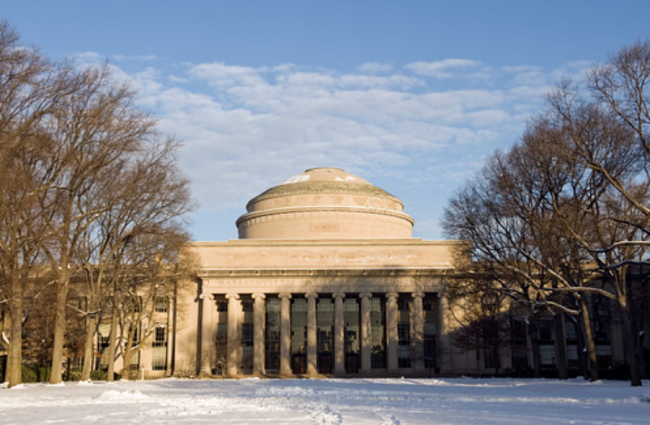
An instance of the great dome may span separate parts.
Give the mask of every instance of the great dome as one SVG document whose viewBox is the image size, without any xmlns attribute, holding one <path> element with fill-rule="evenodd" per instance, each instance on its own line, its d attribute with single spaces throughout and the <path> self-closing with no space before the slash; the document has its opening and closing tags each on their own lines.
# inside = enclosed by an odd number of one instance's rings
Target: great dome
<svg viewBox="0 0 650 425">
<path fill-rule="evenodd" d="M 359 177 L 337 168 L 312 168 L 287 180 L 280 184 L 269 189 L 251 200 L 247 205 L 247 212 L 236 221 L 240 239 L 270 238 L 277 239 L 337 239 L 360 238 L 410 238 L 412 234 L 413 220 L 409 215 L 403 212 L 403 204 L 399 199 L 380 188 Z"/>
</svg>

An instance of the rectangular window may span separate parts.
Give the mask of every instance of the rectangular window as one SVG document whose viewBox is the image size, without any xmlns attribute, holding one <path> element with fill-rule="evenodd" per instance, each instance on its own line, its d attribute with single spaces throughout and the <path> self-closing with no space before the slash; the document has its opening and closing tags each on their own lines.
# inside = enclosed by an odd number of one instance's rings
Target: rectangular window
<svg viewBox="0 0 650 425">
<path fill-rule="evenodd" d="M 527 346 L 526 329 L 526 322 L 523 320 L 512 319 L 510 323 L 510 330 L 511 342 L 513 346 Z"/>
<path fill-rule="evenodd" d="M 215 374 L 222 375 L 224 374 L 227 366 L 227 349 L 228 329 L 227 322 L 223 323 L 217 323 L 215 339 Z"/>
<path fill-rule="evenodd" d="M 267 295 L 266 304 L 265 337 L 265 367 L 268 372 L 275 372 L 279 371 L 280 365 L 280 337 L 281 315 L 281 300 L 275 295 Z"/>
<path fill-rule="evenodd" d="M 155 331 L 155 342 L 165 342 L 167 338 L 165 337 L 167 336 L 166 327 L 164 324 L 161 324 L 156 326 Z"/>
<path fill-rule="evenodd" d="M 398 324 L 398 345 L 402 346 L 406 346 L 410 345 L 411 342 L 410 337 L 410 325 L 407 321 L 406 323 L 402 322 Z"/>
<path fill-rule="evenodd" d="M 403 368 L 410 368 L 412 359 L 411 332 L 411 317 L 413 297 L 410 293 L 400 293 L 397 300 L 398 312 L 397 334 L 398 338 L 398 367 Z"/>
<path fill-rule="evenodd" d="M 344 357 L 346 373 L 358 373 L 360 366 L 360 361 L 359 346 L 360 342 L 358 337 L 360 333 L 360 312 L 359 299 L 353 296 L 349 296 L 343 300 L 344 332 Z"/>
<path fill-rule="evenodd" d="M 385 297 L 377 296 L 373 296 L 370 300 L 370 329 L 372 349 L 371 354 L 371 369 L 386 369 L 386 343 L 385 320 Z"/>
<path fill-rule="evenodd" d="M 538 331 L 539 341 L 540 345 L 554 345 L 553 332 L 553 323 L 550 321 L 540 321 L 538 325 Z"/>
<path fill-rule="evenodd" d="M 154 340 L 152 343 L 152 370 L 166 370 L 167 364 L 167 327 L 163 322 L 156 325 L 154 332 Z"/>
<path fill-rule="evenodd" d="M 318 354 L 317 361 L 317 368 L 320 373 L 332 373 L 333 367 L 333 348 L 334 342 L 333 338 L 334 330 L 334 304 L 333 299 L 328 296 L 322 295 L 317 300 L 317 350 Z"/>
<path fill-rule="evenodd" d="M 156 312 L 165 313 L 168 311 L 168 298 L 164 296 L 159 296 L 161 297 L 156 297 L 155 306 L 155 310 Z"/>
<path fill-rule="evenodd" d="M 306 372 L 307 319 L 307 300 L 303 297 L 295 295 L 291 301 L 291 365 L 293 373 L 302 374 Z"/>
<path fill-rule="evenodd" d="M 242 323 L 242 346 L 253 346 L 253 323 Z"/>
<path fill-rule="evenodd" d="M 409 322 L 399 322 L 398 325 L 398 367 L 403 368 L 411 368 L 411 349 L 410 326 Z"/>
</svg>

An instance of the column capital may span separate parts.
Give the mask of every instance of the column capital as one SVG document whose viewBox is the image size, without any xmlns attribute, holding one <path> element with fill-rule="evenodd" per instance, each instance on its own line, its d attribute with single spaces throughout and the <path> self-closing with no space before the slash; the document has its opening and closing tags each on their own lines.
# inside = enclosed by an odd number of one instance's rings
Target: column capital
<svg viewBox="0 0 650 425">
<path fill-rule="evenodd" d="M 238 293 L 229 293 L 225 295 L 225 298 L 229 300 L 232 299 L 239 300 L 240 298 L 240 294 Z"/>
<path fill-rule="evenodd" d="M 199 298 L 202 300 L 214 300 L 214 294 L 204 293 L 199 296 Z"/>
<path fill-rule="evenodd" d="M 400 295 L 396 292 L 389 292 L 385 294 L 385 297 L 390 299 L 391 298 L 397 299 L 399 296 Z"/>
<path fill-rule="evenodd" d="M 363 293 L 359 293 L 359 297 L 362 298 L 371 298 L 373 294 L 370 292 L 361 292 Z"/>
<path fill-rule="evenodd" d="M 346 293 L 344 292 L 336 292 L 332 294 L 333 298 L 339 298 L 344 299 L 346 297 Z"/>
<path fill-rule="evenodd" d="M 318 298 L 318 294 L 319 293 L 311 291 L 313 292 L 309 292 L 305 293 L 305 297 L 308 298 L 313 298 L 317 299 Z"/>
<path fill-rule="evenodd" d="M 424 296 L 424 292 L 420 290 L 417 290 L 413 292 L 412 295 L 413 298 L 423 298 Z"/>
<path fill-rule="evenodd" d="M 265 293 L 257 292 L 252 294 L 252 298 L 255 300 L 259 299 L 264 300 L 266 298 L 266 294 Z"/>
<path fill-rule="evenodd" d="M 279 298 L 283 298 L 292 299 L 292 294 L 287 292 L 281 292 L 283 293 L 279 293 L 278 296 Z"/>
</svg>

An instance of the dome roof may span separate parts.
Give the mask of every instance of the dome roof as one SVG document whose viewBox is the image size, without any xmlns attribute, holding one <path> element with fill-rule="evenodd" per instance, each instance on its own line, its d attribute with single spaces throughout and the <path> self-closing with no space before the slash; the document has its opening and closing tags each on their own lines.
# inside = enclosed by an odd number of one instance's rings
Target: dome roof
<svg viewBox="0 0 650 425">
<path fill-rule="evenodd" d="M 402 202 L 397 198 L 379 187 L 373 185 L 364 179 L 338 168 L 323 168 L 311 168 L 302 173 L 294 176 L 286 180 L 282 183 L 267 190 L 250 201 L 247 205 L 247 211 L 254 211 L 257 203 L 276 197 L 282 197 L 309 194 L 354 194 L 373 197 L 383 198 L 398 203 L 401 211 L 403 207 Z"/>
<path fill-rule="evenodd" d="M 236 220 L 240 238 L 321 239 L 346 238 L 374 238 L 411 237 L 413 222 L 412 218 L 403 212 L 403 204 L 399 199 L 380 188 L 359 177 L 337 168 L 312 168 L 287 180 L 282 183 L 267 190 L 250 201 L 247 205 L 247 213 Z"/>
</svg>

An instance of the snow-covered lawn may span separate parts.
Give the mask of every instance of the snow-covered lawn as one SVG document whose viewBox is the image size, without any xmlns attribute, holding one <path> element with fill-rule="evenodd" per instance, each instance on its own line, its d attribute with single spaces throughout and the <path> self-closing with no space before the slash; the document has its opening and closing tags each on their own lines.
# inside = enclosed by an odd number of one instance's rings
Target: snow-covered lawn
<svg viewBox="0 0 650 425">
<path fill-rule="evenodd" d="M 56 386 L 29 384 L 10 389 L 0 388 L 0 424 L 84 424 L 96 422 L 107 424 L 279 424 L 501 424 L 650 424 L 650 390 L 646 387 L 631 388 L 627 382 L 599 382 L 514 379 L 372 379 L 274 380 L 245 379 L 237 380 L 188 380 L 168 379 L 153 381 L 81 384 L 77 383 Z"/>
</svg>

